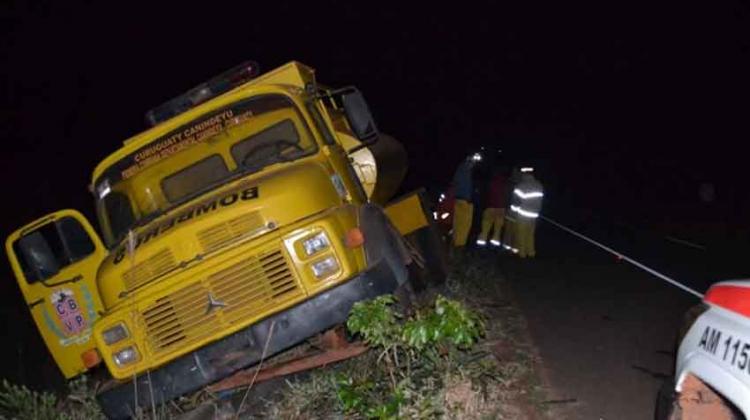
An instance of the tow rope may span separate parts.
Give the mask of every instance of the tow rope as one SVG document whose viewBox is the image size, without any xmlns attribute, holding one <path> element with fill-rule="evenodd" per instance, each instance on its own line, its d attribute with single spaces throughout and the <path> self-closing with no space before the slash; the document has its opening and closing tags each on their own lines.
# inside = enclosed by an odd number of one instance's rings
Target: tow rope
<svg viewBox="0 0 750 420">
<path fill-rule="evenodd" d="M 665 281 L 670 284 L 683 290 L 697 297 L 702 299 L 704 295 L 687 286 L 629 257 L 580 233 L 577 232 L 545 216 L 541 216 L 545 221 L 569 233 L 594 245 L 639 268 Z"/>
</svg>

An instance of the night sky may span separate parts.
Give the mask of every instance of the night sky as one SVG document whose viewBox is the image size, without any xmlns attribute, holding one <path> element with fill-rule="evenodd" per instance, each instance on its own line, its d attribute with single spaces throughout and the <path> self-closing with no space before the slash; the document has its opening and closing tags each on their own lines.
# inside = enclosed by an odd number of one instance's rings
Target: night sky
<svg viewBox="0 0 750 420">
<path fill-rule="evenodd" d="M 580 212 L 646 225 L 677 219 L 686 225 L 716 224 L 742 232 L 750 229 L 746 216 L 750 204 L 745 189 L 748 129 L 750 58 L 750 5 L 738 1 L 664 5 L 602 2 L 574 5 L 563 2 L 443 2 L 405 9 L 410 2 L 349 2 L 310 2 L 286 5 L 277 2 L 157 6 L 151 4 L 119 9 L 108 3 L 93 4 L 18 2 L 0 5 L 1 49 L 0 132 L 5 150 L 1 169 L 6 192 L 0 231 L 6 235 L 18 226 L 57 208 L 74 207 L 91 216 L 93 200 L 86 189 L 94 166 L 126 138 L 144 129 L 145 111 L 246 59 L 256 60 L 264 71 L 295 59 L 316 68 L 319 81 L 332 86 L 357 85 L 366 96 L 382 130 L 392 134 L 406 145 L 411 163 L 405 189 L 420 187 L 441 188 L 448 182 L 460 158 L 482 145 L 504 149 L 509 163 L 526 158 L 539 167 L 540 178 L 548 190 L 545 207 L 562 215 Z M 716 187 L 716 201 L 708 204 L 699 201 L 698 188 L 705 181 Z M 19 296 L 4 259 L 6 281 L 1 291 L 12 300 Z M 7 312 L 26 310 L 9 305 Z"/>
</svg>

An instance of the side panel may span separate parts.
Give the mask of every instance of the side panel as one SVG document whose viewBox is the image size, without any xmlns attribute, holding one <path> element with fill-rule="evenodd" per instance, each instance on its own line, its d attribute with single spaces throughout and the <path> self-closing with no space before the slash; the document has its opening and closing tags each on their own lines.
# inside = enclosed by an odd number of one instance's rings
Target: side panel
<svg viewBox="0 0 750 420">
<path fill-rule="evenodd" d="M 91 336 L 92 328 L 103 308 L 96 285 L 97 270 L 107 252 L 88 221 L 79 213 L 73 210 L 63 210 L 44 217 L 10 235 L 6 242 L 6 252 L 17 281 L 34 320 L 50 352 L 66 378 L 71 378 L 87 370 L 83 358 L 84 354 L 92 355 L 95 345 Z M 96 362 L 99 358 L 93 358 L 88 363 Z"/>
<path fill-rule="evenodd" d="M 419 229 L 430 225 L 420 199 L 420 190 L 406 195 L 393 202 L 389 203 L 385 209 L 385 212 L 395 227 L 402 235 L 406 235 Z"/>
</svg>

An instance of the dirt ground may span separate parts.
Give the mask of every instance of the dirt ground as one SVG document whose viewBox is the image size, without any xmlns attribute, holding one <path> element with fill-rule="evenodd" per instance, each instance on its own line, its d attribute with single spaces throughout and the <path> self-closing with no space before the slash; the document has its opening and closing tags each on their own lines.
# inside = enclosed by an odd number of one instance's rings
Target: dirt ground
<svg viewBox="0 0 750 420">
<path fill-rule="evenodd" d="M 542 359 L 544 374 L 551 386 L 548 405 L 553 407 L 559 417 L 574 419 L 644 419 L 653 418 L 656 393 L 663 379 L 673 374 L 675 335 L 685 311 L 699 300 L 655 278 L 549 225 L 541 224 L 538 233 L 538 256 L 532 260 L 522 260 L 506 256 L 500 257 L 503 270 L 510 283 L 528 325 L 532 340 Z"/>
</svg>

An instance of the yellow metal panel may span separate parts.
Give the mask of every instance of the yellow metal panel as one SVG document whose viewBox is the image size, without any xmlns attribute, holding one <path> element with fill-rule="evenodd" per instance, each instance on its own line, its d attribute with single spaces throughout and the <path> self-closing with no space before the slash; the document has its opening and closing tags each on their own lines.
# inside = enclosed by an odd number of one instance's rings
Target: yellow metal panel
<svg viewBox="0 0 750 420">
<path fill-rule="evenodd" d="M 419 192 L 414 192 L 390 204 L 385 208 L 385 212 L 398 231 L 403 235 L 408 234 L 430 224 L 426 217 L 419 196 Z"/>
<path fill-rule="evenodd" d="M 237 101 L 248 97 L 266 94 L 289 94 L 291 89 L 301 92 L 304 84 L 314 81 L 314 73 L 310 68 L 295 62 L 292 62 L 225 93 L 203 103 L 154 127 L 140 133 L 124 142 L 124 146 L 111 154 L 97 165 L 92 176 L 92 182 L 99 178 L 105 169 L 122 158 L 159 137 L 166 134 L 182 125 L 210 112 L 228 105 Z M 294 94 L 290 99 L 296 99 Z"/>
<path fill-rule="evenodd" d="M 143 286 L 113 309 L 96 327 L 94 333 L 99 349 L 113 376 L 120 379 L 157 367 L 273 314 L 286 309 L 312 296 L 346 281 L 365 267 L 362 248 L 349 249 L 342 243 L 346 232 L 356 226 L 356 206 L 340 206 L 298 223 L 260 236 L 227 251 L 219 250 L 195 266 L 163 276 L 159 281 Z M 296 247 L 298 241 L 325 230 L 331 243 L 331 248 L 310 258 L 301 258 Z M 313 278 L 309 265 L 320 258 L 334 254 L 341 268 L 338 274 L 322 280 Z M 140 360 L 124 368 L 116 368 L 112 361 L 113 352 L 133 344 L 140 352 Z M 112 346 L 103 343 L 101 331 L 123 322 L 132 334 L 127 340 Z M 227 305 L 208 310 L 209 293 L 212 299 Z"/>
<path fill-rule="evenodd" d="M 94 348 L 96 343 L 91 338 L 93 325 L 97 322 L 99 315 L 103 309 L 96 285 L 96 276 L 99 265 L 107 252 L 86 218 L 75 210 L 62 210 L 44 217 L 12 233 L 6 240 L 6 251 L 14 273 L 27 305 L 43 339 L 58 366 L 66 378 L 70 378 L 86 371 L 81 355 L 85 352 Z M 43 280 L 29 279 L 23 270 L 20 259 L 24 257 L 16 254 L 14 244 L 20 239 L 65 218 L 72 218 L 79 222 L 94 243 L 94 251 L 86 257 L 61 267 L 57 273 Z"/>
</svg>

